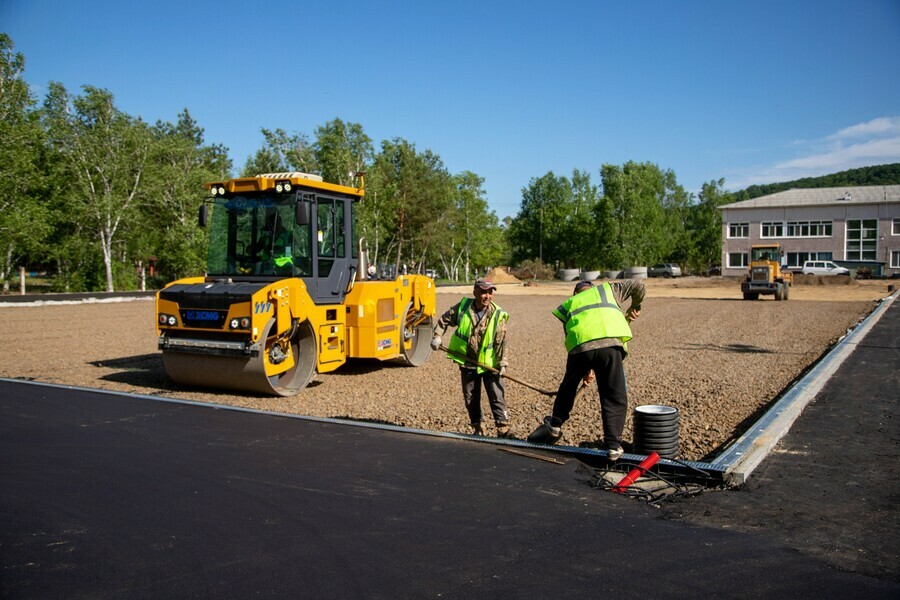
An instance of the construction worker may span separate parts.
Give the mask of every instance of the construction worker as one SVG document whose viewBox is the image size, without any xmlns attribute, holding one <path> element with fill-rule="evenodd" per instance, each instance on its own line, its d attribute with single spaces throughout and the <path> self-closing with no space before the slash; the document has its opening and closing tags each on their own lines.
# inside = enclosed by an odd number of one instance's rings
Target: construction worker
<svg viewBox="0 0 900 600">
<path fill-rule="evenodd" d="M 440 349 L 443 335 L 448 327 L 457 327 L 448 345 L 448 357 L 459 364 L 464 401 L 475 436 L 484 434 L 481 400 L 482 384 L 487 394 L 498 437 L 512 437 L 503 383 L 501 378 L 508 364 L 505 355 L 508 314 L 491 299 L 496 288 L 490 280 L 476 279 L 473 290 L 473 298 L 465 298 L 444 313 L 434 327 L 431 347 L 436 350 Z M 476 363 L 492 368 L 486 369 Z"/>
<path fill-rule="evenodd" d="M 293 264 L 292 247 L 292 232 L 285 226 L 282 218 L 276 210 L 270 210 L 266 217 L 263 228 L 258 239 L 257 246 L 260 256 L 259 270 L 265 274 L 274 273 L 290 272 L 290 268 Z"/>
<path fill-rule="evenodd" d="M 626 280 L 621 282 L 604 283 L 596 287 L 589 281 L 581 281 L 576 285 L 573 295 L 552 312 L 564 324 L 565 346 L 568 354 L 565 374 L 556 395 L 552 412 L 528 438 L 530 442 L 555 444 L 562 436 L 562 426 L 569 418 L 579 385 L 587 385 L 596 377 L 601 406 L 604 442 L 610 460 L 617 460 L 623 453 L 621 438 L 627 415 L 627 395 L 623 360 L 627 354 L 627 342 L 633 338 L 629 323 L 639 316 L 646 289 L 641 281 Z M 620 307 L 629 299 L 630 304 L 624 316 Z"/>
</svg>

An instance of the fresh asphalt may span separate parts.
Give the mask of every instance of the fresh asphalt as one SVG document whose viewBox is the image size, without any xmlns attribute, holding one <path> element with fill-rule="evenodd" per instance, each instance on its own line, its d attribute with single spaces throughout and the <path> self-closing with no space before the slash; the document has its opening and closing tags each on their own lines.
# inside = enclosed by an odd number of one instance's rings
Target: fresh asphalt
<svg viewBox="0 0 900 600">
<path fill-rule="evenodd" d="M 742 490 L 710 492 L 660 509 L 589 486 L 592 472 L 570 457 L 558 464 L 504 451 L 495 445 L 203 405 L 3 380 L 0 385 L 0 598 L 550 598 L 898 598 L 898 429 L 896 417 L 900 349 L 900 308 L 894 303 Z"/>
</svg>

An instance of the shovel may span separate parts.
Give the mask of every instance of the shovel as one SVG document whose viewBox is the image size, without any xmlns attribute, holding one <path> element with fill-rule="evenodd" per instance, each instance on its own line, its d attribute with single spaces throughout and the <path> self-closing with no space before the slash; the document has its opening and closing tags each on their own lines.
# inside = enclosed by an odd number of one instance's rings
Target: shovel
<svg viewBox="0 0 900 600">
<path fill-rule="evenodd" d="M 465 355 L 449 350 L 446 346 L 442 345 L 438 348 L 472 365 L 474 365 L 490 372 L 499 374 L 499 370 L 472 359 Z M 524 386 L 548 396 L 555 396 L 557 392 L 544 390 L 522 380 L 505 373 L 500 376 L 511 380 Z"/>
</svg>

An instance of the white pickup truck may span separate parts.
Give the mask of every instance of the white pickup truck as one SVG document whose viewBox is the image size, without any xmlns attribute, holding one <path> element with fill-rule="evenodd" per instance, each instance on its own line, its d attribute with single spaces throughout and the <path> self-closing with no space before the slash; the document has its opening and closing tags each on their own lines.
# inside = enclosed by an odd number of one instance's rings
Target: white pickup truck
<svg viewBox="0 0 900 600">
<path fill-rule="evenodd" d="M 849 275 L 849 270 L 843 267 L 837 266 L 834 262 L 828 261 L 806 261 L 801 270 L 802 274 L 810 274 L 823 276 L 842 275 Z"/>
</svg>

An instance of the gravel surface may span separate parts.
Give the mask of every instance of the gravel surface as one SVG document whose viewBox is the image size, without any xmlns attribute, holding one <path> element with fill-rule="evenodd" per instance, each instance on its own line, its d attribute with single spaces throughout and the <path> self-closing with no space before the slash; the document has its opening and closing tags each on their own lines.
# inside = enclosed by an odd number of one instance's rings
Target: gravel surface
<svg viewBox="0 0 900 600">
<path fill-rule="evenodd" d="M 795 286 L 789 302 L 743 302 L 736 284 L 723 279 L 650 281 L 641 317 L 631 325 L 635 334 L 626 363 L 630 405 L 659 404 L 677 407 L 680 412 L 681 458 L 695 460 L 707 459 L 745 430 L 784 388 L 875 306 L 874 300 L 887 295 L 884 283 Z M 374 361 L 352 361 L 335 372 L 318 376 L 301 394 L 287 399 L 180 388 L 167 379 L 156 344 L 153 301 L 132 299 L 127 301 L 26 305 L 0 304 L 0 344 L 7 349 L 0 358 L 0 376 L 177 398 L 297 414 L 365 420 L 423 429 L 468 433 L 469 429 L 460 389 L 458 368 L 441 354 L 432 354 L 424 366 L 415 368 Z M 539 388 L 554 392 L 564 372 L 565 358 L 561 325 L 550 313 L 570 292 L 571 283 L 538 286 L 502 285 L 493 298 L 509 312 L 510 374 Z M 520 438 L 526 436 L 549 411 L 553 399 L 509 380 L 506 386 L 513 427 Z M 571 420 L 565 425 L 563 444 L 580 445 L 598 444 L 602 429 L 596 388 L 592 387 L 578 399 Z M 455 303 L 469 288 L 439 288 L 438 313 Z M 631 440 L 631 415 L 623 438 Z"/>
</svg>

